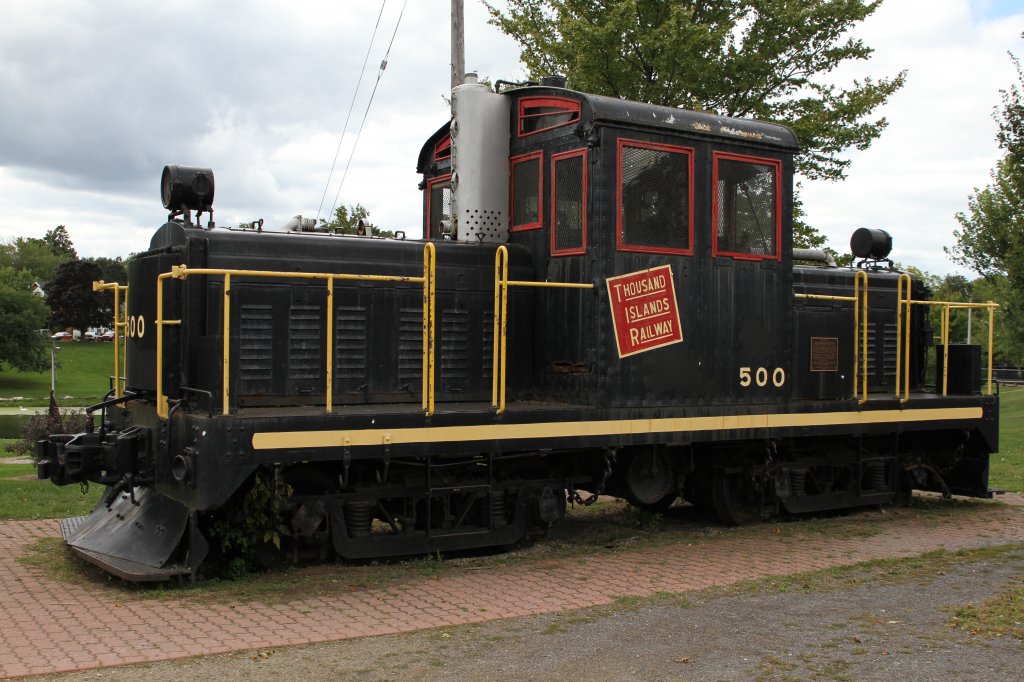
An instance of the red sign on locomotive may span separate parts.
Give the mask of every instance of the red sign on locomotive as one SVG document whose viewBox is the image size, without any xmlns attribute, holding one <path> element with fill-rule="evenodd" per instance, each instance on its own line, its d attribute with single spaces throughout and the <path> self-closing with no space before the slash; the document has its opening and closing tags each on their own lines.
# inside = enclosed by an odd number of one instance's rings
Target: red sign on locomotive
<svg viewBox="0 0 1024 682">
<path fill-rule="evenodd" d="M 666 265 L 606 279 L 619 356 L 624 357 L 683 341 L 683 338 L 671 267 Z"/>
</svg>

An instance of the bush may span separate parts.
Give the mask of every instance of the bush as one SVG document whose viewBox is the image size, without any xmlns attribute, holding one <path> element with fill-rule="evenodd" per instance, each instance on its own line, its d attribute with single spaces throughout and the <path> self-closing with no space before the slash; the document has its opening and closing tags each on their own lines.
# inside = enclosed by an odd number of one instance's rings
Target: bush
<svg viewBox="0 0 1024 682">
<path fill-rule="evenodd" d="M 37 441 L 45 439 L 52 434 L 80 433 L 85 431 L 88 423 L 88 417 L 83 409 L 70 408 L 63 411 L 58 410 L 52 415 L 48 412 L 34 414 L 29 417 L 22 429 L 21 440 L 17 441 L 8 448 L 13 452 L 22 456 L 31 458 L 34 462 L 38 462 Z"/>
</svg>

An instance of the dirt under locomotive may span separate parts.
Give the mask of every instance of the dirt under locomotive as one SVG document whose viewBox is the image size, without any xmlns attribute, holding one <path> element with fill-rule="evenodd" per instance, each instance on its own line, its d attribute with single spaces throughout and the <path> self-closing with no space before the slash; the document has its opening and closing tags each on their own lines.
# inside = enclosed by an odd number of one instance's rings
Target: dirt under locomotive
<svg viewBox="0 0 1024 682">
<path fill-rule="evenodd" d="M 977 354 L 945 344 L 935 387 L 926 386 L 930 327 L 923 284 L 884 263 L 887 234 L 862 229 L 855 240 L 866 261 L 856 268 L 837 268 L 821 254 L 792 249 L 792 181 L 797 139 L 786 127 L 583 94 L 556 82 L 495 92 L 474 82 L 454 89 L 453 118 L 426 142 L 417 163 L 423 177 L 424 241 L 345 236 L 298 229 L 280 232 L 202 226 L 201 213 L 212 212 L 213 176 L 206 170 L 167 167 L 161 184 L 170 214 L 147 250 L 129 263 L 129 289 L 114 287 L 127 312 L 116 322 L 127 351 L 96 431 L 41 442 L 39 475 L 60 484 L 89 481 L 109 486 L 92 515 L 62 522 L 66 542 L 85 558 L 131 581 L 194 574 L 208 552 L 203 519 L 229 502 L 258 473 L 293 490 L 285 505 L 286 545 L 299 550 L 362 558 L 506 545 L 558 520 L 583 491 L 618 495 L 643 508 L 661 510 L 681 496 L 734 524 L 771 515 L 891 502 L 915 488 L 986 497 L 989 455 L 997 449 L 997 396 L 977 390 Z"/>
</svg>

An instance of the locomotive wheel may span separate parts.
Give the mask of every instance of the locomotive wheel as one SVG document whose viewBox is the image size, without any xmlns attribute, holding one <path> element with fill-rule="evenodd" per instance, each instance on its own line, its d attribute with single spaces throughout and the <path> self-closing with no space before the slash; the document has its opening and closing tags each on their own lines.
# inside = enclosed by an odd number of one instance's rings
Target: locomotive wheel
<svg viewBox="0 0 1024 682">
<path fill-rule="evenodd" d="M 751 475 L 741 467 L 715 469 L 712 480 L 712 501 L 714 509 L 722 522 L 733 525 L 743 525 L 762 520 L 762 491 L 755 488 Z"/>
<path fill-rule="evenodd" d="M 329 515 L 321 497 L 339 492 L 337 484 L 331 476 L 311 468 L 299 467 L 284 471 L 285 482 L 293 489 L 286 511 L 293 535 L 288 536 L 288 544 L 294 559 L 299 552 L 314 550 L 323 559 L 330 548 Z"/>
<path fill-rule="evenodd" d="M 638 453 L 632 456 L 626 465 L 624 478 L 626 499 L 632 506 L 654 513 L 659 513 L 667 509 L 674 502 L 678 495 L 675 482 L 675 473 L 671 461 L 663 452 L 652 449 L 651 451 Z"/>
</svg>

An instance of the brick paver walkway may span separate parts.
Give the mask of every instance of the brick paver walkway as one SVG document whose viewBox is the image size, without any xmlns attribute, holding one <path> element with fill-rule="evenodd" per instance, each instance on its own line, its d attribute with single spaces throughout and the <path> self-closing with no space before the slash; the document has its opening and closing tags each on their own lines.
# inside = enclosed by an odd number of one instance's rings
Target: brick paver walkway
<svg viewBox="0 0 1024 682">
<path fill-rule="evenodd" d="M 816 534 L 801 542 L 791 534 L 780 538 L 768 532 L 705 540 L 695 538 L 692 545 L 663 547 L 580 559 L 548 560 L 437 578 L 418 579 L 399 585 L 281 603 L 240 602 L 204 605 L 184 604 L 170 598 L 136 600 L 117 605 L 86 587 L 57 584 L 17 561 L 39 537 L 59 536 L 56 521 L 0 521 L 0 678 L 145 662 L 253 648 L 267 648 L 448 626 L 607 604 L 617 596 L 689 591 L 739 581 L 889 557 L 910 556 L 941 548 L 950 550 L 1024 542 L 1024 510 L 994 504 L 991 510 L 945 517 L 911 518 L 882 524 L 880 532 L 869 537 L 833 537 Z"/>
</svg>

